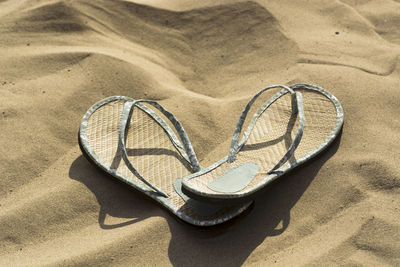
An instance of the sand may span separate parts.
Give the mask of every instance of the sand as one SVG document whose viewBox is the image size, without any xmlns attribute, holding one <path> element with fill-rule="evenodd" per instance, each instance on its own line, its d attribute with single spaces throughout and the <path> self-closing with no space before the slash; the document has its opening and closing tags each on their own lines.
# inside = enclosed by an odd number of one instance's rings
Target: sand
<svg viewBox="0 0 400 267">
<path fill-rule="evenodd" d="M 138 1 L 100 0 L 52 1 L 2 0 L 0 7 L 0 266 L 71 265 L 140 265 L 213 266 L 264 265 L 288 266 L 353 265 L 387 266 L 400 265 L 400 137 L 400 95 L 400 4 L 399 0 L 281 1 L 261 0 L 256 2 L 165 0 Z M 270 84 L 310 83 L 324 87 L 341 101 L 345 112 L 345 122 L 342 134 L 326 152 L 316 159 L 284 177 L 265 192 L 245 214 L 223 225 L 207 229 L 196 228 L 181 221 L 145 197 L 99 172 L 82 155 L 77 144 L 77 132 L 82 116 L 91 105 L 105 97 L 116 95 L 157 100 L 174 113 L 183 124 L 203 165 L 212 163 L 226 155 L 235 124 L 243 107 L 255 92 Z"/>
</svg>

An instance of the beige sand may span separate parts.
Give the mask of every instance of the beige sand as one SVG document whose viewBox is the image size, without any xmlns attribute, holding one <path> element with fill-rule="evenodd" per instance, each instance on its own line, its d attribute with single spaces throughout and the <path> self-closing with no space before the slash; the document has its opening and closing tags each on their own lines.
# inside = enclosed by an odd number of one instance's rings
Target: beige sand
<svg viewBox="0 0 400 267">
<path fill-rule="evenodd" d="M 275 265 L 282 266 L 313 265 L 400 265 L 400 137 L 400 90 L 400 4 L 399 0 L 283 1 L 261 0 L 257 2 L 166 0 L 138 1 L 98 0 L 57 1 L 49 0 L 2 0 L 0 7 L 0 266 L 63 265 L 175 265 L 179 266 L 240 265 Z M 300 82 L 315 84 L 324 87 L 340 99 L 345 111 L 345 123 L 342 136 L 319 158 L 283 178 L 256 201 L 254 208 L 239 218 L 219 227 L 203 230 L 183 223 L 140 194 L 100 173 L 82 157 L 77 142 L 77 132 L 81 118 L 89 106 L 106 96 L 117 95 L 158 100 L 182 121 L 203 164 L 211 163 L 226 155 L 235 124 L 244 105 L 257 90 L 272 84 L 291 84 Z"/>
</svg>

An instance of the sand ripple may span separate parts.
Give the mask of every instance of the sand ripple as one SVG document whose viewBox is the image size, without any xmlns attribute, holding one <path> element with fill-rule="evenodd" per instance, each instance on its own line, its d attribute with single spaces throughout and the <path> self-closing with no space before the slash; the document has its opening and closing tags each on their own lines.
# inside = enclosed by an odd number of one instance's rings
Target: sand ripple
<svg viewBox="0 0 400 267">
<path fill-rule="evenodd" d="M 2 0 L 0 7 L 0 266 L 63 265 L 172 265 L 185 266 L 242 265 L 357 265 L 394 266 L 400 264 L 399 230 L 400 146 L 399 56 L 400 52 L 400 3 L 396 1 L 271 1 L 243 2 L 226 0 L 216 1 L 161 0 L 143 1 L 98 0 L 57 1 L 49 0 L 28 1 Z M 296 82 L 316 84 L 326 88 L 339 98 L 345 110 L 345 123 L 342 136 L 319 158 L 285 177 L 257 200 L 254 208 L 239 218 L 225 225 L 206 230 L 196 229 L 181 222 L 138 193 L 109 179 L 95 169 L 80 155 L 76 136 L 81 118 L 89 106 L 103 97 L 117 95 L 158 100 L 178 117 L 185 127 L 203 164 L 211 163 L 226 155 L 235 123 L 244 105 L 256 91 L 270 84 L 290 84 Z"/>
</svg>

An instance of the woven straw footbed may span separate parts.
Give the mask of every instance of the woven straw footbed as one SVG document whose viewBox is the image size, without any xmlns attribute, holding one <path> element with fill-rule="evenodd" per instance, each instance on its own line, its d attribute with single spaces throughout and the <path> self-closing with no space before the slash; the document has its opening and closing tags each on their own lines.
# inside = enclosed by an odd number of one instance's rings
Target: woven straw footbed
<svg viewBox="0 0 400 267">
<path fill-rule="evenodd" d="M 217 219 L 233 210 L 234 207 L 226 207 L 209 216 L 201 216 L 175 192 L 173 185 L 174 179 L 184 177 L 192 173 L 190 166 L 174 146 L 163 128 L 151 117 L 145 112 L 138 108 L 134 108 L 129 129 L 127 134 L 126 145 L 129 159 L 138 172 L 148 181 L 152 184 L 157 186 L 164 192 L 168 194 L 168 199 L 175 208 L 194 219 L 201 220 L 210 220 Z M 88 120 L 86 131 L 87 140 L 89 145 L 98 158 L 101 163 L 116 170 L 118 174 L 123 176 L 147 187 L 144 183 L 139 180 L 126 166 L 118 149 L 118 133 L 121 115 L 125 101 L 121 100 L 115 100 L 104 105 L 95 110 Z"/>
<path fill-rule="evenodd" d="M 298 117 L 292 117 L 291 97 L 290 94 L 286 94 L 270 106 L 258 119 L 247 141 L 238 154 L 235 161 L 231 163 L 226 162 L 209 172 L 189 180 L 188 183 L 193 187 L 200 191 L 216 194 L 224 194 L 212 190 L 207 187 L 209 183 L 221 175 L 235 167 L 249 161 L 257 163 L 260 167 L 259 172 L 248 186 L 237 193 L 249 190 L 253 188 L 267 177 L 266 173 L 272 169 L 284 155 L 289 147 L 297 132 L 298 126 Z M 337 111 L 332 101 L 322 94 L 316 91 L 304 90 L 295 90 L 301 92 L 303 96 L 303 105 L 306 122 L 302 139 L 293 156 L 286 165 L 295 160 L 303 157 L 318 147 L 327 139 L 334 128 L 337 120 Z"/>
</svg>

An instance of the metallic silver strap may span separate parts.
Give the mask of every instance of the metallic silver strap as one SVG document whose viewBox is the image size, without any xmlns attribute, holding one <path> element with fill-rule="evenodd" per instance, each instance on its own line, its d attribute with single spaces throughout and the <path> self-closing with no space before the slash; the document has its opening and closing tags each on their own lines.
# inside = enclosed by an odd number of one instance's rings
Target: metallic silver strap
<svg viewBox="0 0 400 267">
<path fill-rule="evenodd" d="M 192 167 L 194 172 L 200 170 L 200 165 L 197 158 L 192 146 L 186 133 L 183 127 L 180 122 L 176 119 L 174 115 L 168 111 L 155 101 L 151 100 L 147 100 L 141 99 L 142 100 L 127 101 L 124 105 L 121 117 L 119 132 L 119 144 L 122 150 L 122 158 L 124 159 L 125 163 L 130 171 L 137 176 L 140 180 L 163 196 L 168 198 L 168 195 L 162 191 L 162 190 L 148 182 L 133 166 L 131 162 L 129 161 L 126 149 L 125 141 L 126 137 L 126 133 L 128 129 L 133 111 L 133 109 L 137 104 L 142 103 L 148 103 L 155 107 L 159 110 L 171 121 L 178 133 L 182 142 Z"/>
<path fill-rule="evenodd" d="M 296 105 L 294 106 L 295 103 L 292 102 L 292 112 L 297 112 L 299 119 L 299 124 L 297 132 L 295 137 L 293 141 L 285 154 L 279 162 L 269 171 L 266 173 L 270 174 L 279 168 L 291 158 L 299 144 L 303 135 L 305 123 L 305 119 L 302 101 L 302 95 L 299 91 L 295 93 L 295 98 L 291 98 L 296 101 Z M 297 111 L 294 110 L 297 109 Z"/>
<path fill-rule="evenodd" d="M 182 142 L 190 162 L 194 172 L 198 171 L 201 169 L 198 160 L 191 143 L 181 123 L 177 120 L 173 114 L 168 111 L 157 102 L 152 100 L 148 100 L 142 99 L 140 100 L 135 100 L 134 103 L 135 105 L 141 103 L 146 103 L 150 104 L 159 110 L 170 120 L 177 131 L 178 134 Z"/>
<path fill-rule="evenodd" d="M 244 122 L 249 111 L 251 106 L 260 95 L 266 91 L 273 88 L 283 88 L 283 90 L 274 96 L 264 104 L 256 113 L 251 123 L 253 125 L 249 125 L 249 128 L 244 135 L 245 141 L 249 137 L 250 133 L 253 128 L 256 121 L 261 114 L 274 102 L 287 93 L 290 93 L 292 97 L 292 113 L 299 115 L 299 127 L 295 137 L 292 143 L 285 154 L 282 158 L 268 173 L 269 174 L 276 170 L 290 159 L 294 153 L 300 142 L 304 131 L 305 119 L 302 101 L 302 96 L 300 92 L 296 92 L 292 89 L 286 86 L 282 85 L 274 85 L 265 88 L 259 91 L 248 103 L 242 113 L 235 129 L 228 157 L 228 162 L 233 162 L 236 158 L 237 153 L 239 152 L 244 143 L 245 142 L 238 144 L 240 135 Z"/>
<path fill-rule="evenodd" d="M 153 185 L 144 178 L 134 167 L 130 161 L 127 153 L 125 141 L 126 137 L 126 133 L 128 128 L 128 126 L 130 123 L 132 112 L 134 105 L 135 101 L 127 101 L 124 105 L 122 113 L 120 122 L 119 135 L 119 147 L 121 148 L 122 156 L 123 159 L 126 165 L 131 172 L 144 183 L 164 197 L 168 198 L 168 195 L 159 188 L 157 186 Z"/>
</svg>

